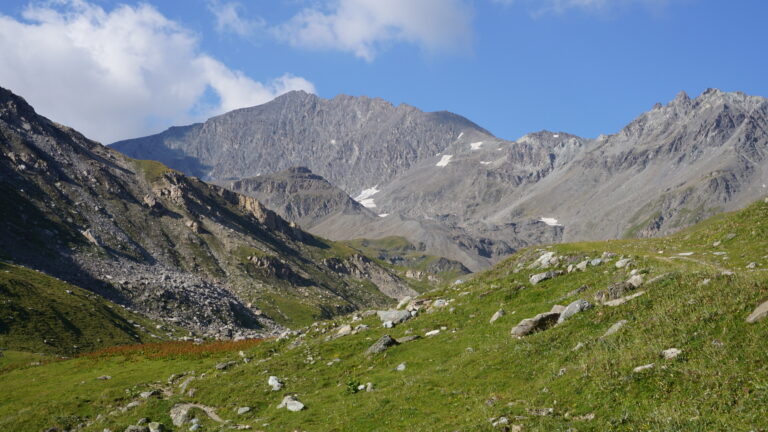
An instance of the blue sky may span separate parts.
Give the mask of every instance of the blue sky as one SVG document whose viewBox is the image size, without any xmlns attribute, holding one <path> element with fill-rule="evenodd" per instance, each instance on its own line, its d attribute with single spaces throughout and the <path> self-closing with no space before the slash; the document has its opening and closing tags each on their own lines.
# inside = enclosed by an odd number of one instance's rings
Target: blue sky
<svg viewBox="0 0 768 432">
<path fill-rule="evenodd" d="M 767 96 L 768 2 L 755 0 L 724 1 L 710 0 L 212 0 L 159 1 L 77 0 L 35 1 L 5 0 L 0 7 L 0 84 L 26 97 L 41 113 L 105 142 L 148 134 L 175 124 L 186 124 L 234 108 L 262 103 L 285 91 L 302 88 L 328 98 L 340 93 L 381 97 L 396 104 L 405 102 L 424 110 L 449 110 L 465 116 L 502 138 L 515 139 L 528 132 L 546 129 L 591 137 L 614 132 L 657 102 L 669 102 L 681 89 L 694 96 L 711 87 Z"/>
</svg>

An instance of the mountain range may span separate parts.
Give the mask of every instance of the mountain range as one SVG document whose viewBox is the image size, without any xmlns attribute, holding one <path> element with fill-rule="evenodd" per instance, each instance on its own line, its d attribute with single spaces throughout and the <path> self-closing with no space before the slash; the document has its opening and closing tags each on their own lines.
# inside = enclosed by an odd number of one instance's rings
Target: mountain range
<svg viewBox="0 0 768 432">
<path fill-rule="evenodd" d="M 209 337 L 250 337 L 274 334 L 285 328 L 359 309 L 389 304 L 415 292 L 404 279 L 354 248 L 317 237 L 282 219 L 255 199 L 188 177 L 155 161 L 136 160 L 84 137 L 80 133 L 40 116 L 20 97 L 0 88 L 0 221 L 0 259 L 35 270 L 95 293 L 124 308 L 157 321 L 159 327 L 180 328 Z M 55 329 L 71 333 L 81 331 L 67 317 L 61 302 L 45 306 L 57 311 L 52 328 L 37 332 L 41 340 Z M 13 290 L 0 290 L 5 305 L 32 314 L 36 313 L 19 305 Z M 3 319 L 0 324 L 6 333 L 23 322 Z"/>
<path fill-rule="evenodd" d="M 169 166 L 271 204 L 278 213 L 311 232 L 336 240 L 401 236 L 416 244 L 424 244 L 428 252 L 462 262 L 473 271 L 482 269 L 520 248 L 534 244 L 629 237 L 648 237 L 668 234 L 719 212 L 740 208 L 767 193 L 768 173 L 764 164 L 768 153 L 768 99 L 710 89 L 692 100 L 683 92 L 666 105 L 658 104 L 616 133 L 588 139 L 563 132 L 537 131 L 514 141 L 499 139 L 466 118 L 446 112 L 426 113 L 405 104 L 394 106 L 380 99 L 345 96 L 326 99 L 302 92 L 291 92 L 261 106 L 237 110 L 194 125 L 172 128 L 159 134 L 115 143 L 112 147 L 135 158 L 160 160 Z"/>
</svg>

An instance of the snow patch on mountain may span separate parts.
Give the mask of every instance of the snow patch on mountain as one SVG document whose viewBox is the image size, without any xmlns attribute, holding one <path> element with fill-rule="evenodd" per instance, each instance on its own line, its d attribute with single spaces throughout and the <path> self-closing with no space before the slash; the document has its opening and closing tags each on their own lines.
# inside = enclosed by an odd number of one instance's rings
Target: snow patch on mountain
<svg viewBox="0 0 768 432">
<path fill-rule="evenodd" d="M 538 220 L 550 226 L 564 226 L 561 224 L 559 224 L 557 219 L 556 218 L 546 217 L 542 217 Z"/>
<path fill-rule="evenodd" d="M 483 141 L 478 141 L 480 142 L 476 142 L 470 143 L 471 150 L 479 150 L 483 144 Z"/>
<path fill-rule="evenodd" d="M 440 160 L 440 161 L 437 162 L 435 166 L 440 167 L 444 167 L 448 165 L 453 156 L 454 155 L 443 155 Z"/>
<path fill-rule="evenodd" d="M 376 205 L 372 196 L 379 192 L 378 185 L 377 185 L 370 188 L 364 189 L 358 196 L 353 199 L 358 202 L 362 205 L 367 208 L 375 208 Z"/>
</svg>

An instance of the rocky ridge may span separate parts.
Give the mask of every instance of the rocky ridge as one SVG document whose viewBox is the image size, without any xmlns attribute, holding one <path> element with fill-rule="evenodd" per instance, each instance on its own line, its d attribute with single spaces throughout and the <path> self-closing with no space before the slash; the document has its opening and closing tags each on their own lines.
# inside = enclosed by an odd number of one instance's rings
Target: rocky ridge
<svg viewBox="0 0 768 432">
<path fill-rule="evenodd" d="M 314 319 L 393 301 L 391 296 L 410 293 L 409 285 L 372 261 L 362 262 L 356 251 L 303 232 L 297 225 L 284 220 L 256 200 L 186 176 L 157 162 L 134 160 L 86 138 L 75 131 L 39 116 L 22 98 L 0 88 L 0 190 L 4 198 L 0 208 L 0 256 L 26 266 L 39 269 L 155 319 L 176 324 L 203 335 L 219 337 L 253 337 L 282 331 L 279 323 L 294 324 L 298 310 Z M 359 271 L 340 274 L 319 261 L 333 257 Z"/>
<path fill-rule="evenodd" d="M 247 182 L 274 183 L 273 172 L 292 166 L 305 166 L 362 203 L 370 212 L 355 207 L 335 192 L 319 200 L 303 202 L 302 214 L 320 213 L 333 216 L 304 218 L 302 227 L 333 239 L 405 237 L 415 244 L 424 243 L 431 253 L 460 261 L 473 270 L 483 269 L 519 248 L 534 244 L 627 237 L 647 237 L 667 234 L 719 212 L 740 208 L 764 194 L 768 178 L 765 162 L 768 148 L 768 103 L 765 98 L 710 89 L 694 99 L 682 93 L 667 105 L 658 104 L 617 133 L 588 139 L 561 132 L 540 131 L 513 141 L 499 139 L 465 119 L 443 113 L 423 113 L 410 106 L 393 107 L 380 100 L 343 96 L 327 100 L 304 94 L 290 94 L 264 105 L 226 114 L 199 125 L 171 129 L 163 134 L 116 143 L 114 147 L 141 158 L 159 158 L 173 167 L 217 179 L 242 179 L 259 173 L 263 179 L 228 182 L 227 187 L 286 204 L 302 189 L 310 195 L 319 189 L 317 184 L 292 182 L 293 189 L 263 187 L 248 193 Z M 191 160 L 206 168 L 198 172 L 188 167 Z"/>
</svg>

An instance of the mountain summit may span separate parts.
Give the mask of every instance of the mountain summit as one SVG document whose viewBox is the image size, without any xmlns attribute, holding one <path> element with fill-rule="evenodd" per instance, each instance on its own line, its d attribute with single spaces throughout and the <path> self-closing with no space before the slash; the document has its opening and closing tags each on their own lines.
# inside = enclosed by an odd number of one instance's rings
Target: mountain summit
<svg viewBox="0 0 768 432">
<path fill-rule="evenodd" d="M 658 104 L 615 134 L 588 139 L 562 132 L 540 131 L 513 141 L 499 139 L 466 119 L 450 113 L 425 113 L 406 105 L 395 107 L 381 99 L 341 96 L 329 100 L 303 93 L 291 93 L 261 106 L 234 111 L 212 119 L 203 124 L 171 129 L 161 134 L 117 143 L 113 147 L 139 158 L 158 158 L 171 166 L 193 174 L 231 180 L 271 174 L 293 166 L 306 166 L 382 217 L 365 222 L 342 217 L 334 224 L 309 222 L 306 228 L 335 239 L 399 235 L 427 245 L 433 253 L 462 261 L 472 269 L 480 269 L 523 246 L 567 240 L 588 240 L 665 234 L 701 220 L 720 211 L 738 209 L 765 194 L 768 177 L 765 160 L 768 150 L 768 101 L 761 97 L 710 89 L 693 99 L 683 92 L 666 105 Z M 227 186 L 248 194 L 239 182 Z M 268 199 L 261 190 L 259 199 Z"/>
</svg>

